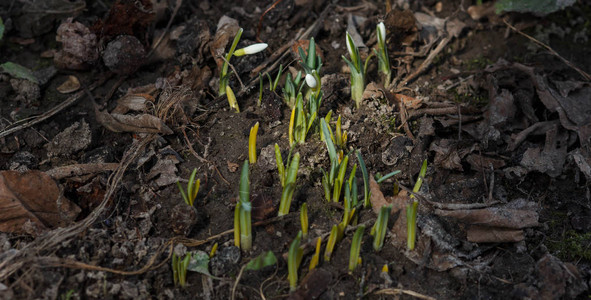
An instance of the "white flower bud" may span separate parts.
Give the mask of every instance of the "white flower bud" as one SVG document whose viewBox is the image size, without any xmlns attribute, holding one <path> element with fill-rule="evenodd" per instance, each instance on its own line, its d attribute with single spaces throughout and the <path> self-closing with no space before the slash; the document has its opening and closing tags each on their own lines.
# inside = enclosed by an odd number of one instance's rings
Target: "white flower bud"
<svg viewBox="0 0 591 300">
<path fill-rule="evenodd" d="M 349 33 L 347 31 L 346 34 L 346 41 L 347 49 L 350 55 L 353 55 L 353 47 L 355 47 L 355 45 L 351 45 L 352 41 L 352 39 Z"/>
<path fill-rule="evenodd" d="M 386 38 L 386 30 L 385 26 L 383 22 L 380 22 L 377 26 L 379 36 L 380 35 L 382 43 L 383 42 L 385 42 Z"/>
<path fill-rule="evenodd" d="M 258 43 L 236 50 L 233 55 L 236 56 L 240 56 L 252 54 L 255 54 L 264 50 L 268 47 L 268 44 L 264 43 Z"/>
<path fill-rule="evenodd" d="M 309 87 L 312 88 L 312 89 L 317 87 L 317 82 L 314 76 L 310 74 L 306 74 L 305 79 L 306 82 Z"/>
</svg>

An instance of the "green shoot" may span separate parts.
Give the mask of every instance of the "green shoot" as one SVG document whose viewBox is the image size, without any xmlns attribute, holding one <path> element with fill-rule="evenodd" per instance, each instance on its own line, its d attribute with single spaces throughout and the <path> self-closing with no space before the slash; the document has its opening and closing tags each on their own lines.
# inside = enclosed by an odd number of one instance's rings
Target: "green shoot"
<svg viewBox="0 0 591 300">
<path fill-rule="evenodd" d="M 285 188 L 285 182 L 286 178 L 285 167 L 282 158 L 280 150 L 278 144 L 275 144 L 275 154 L 276 162 L 280 179 L 281 186 Z"/>
<path fill-rule="evenodd" d="M 307 74 L 312 74 L 313 69 L 319 74 L 322 65 L 321 58 L 316 55 L 316 50 L 314 38 L 311 38 L 309 42 L 307 53 L 305 53 L 301 47 L 298 50 L 301 60 L 300 64 Z"/>
<path fill-rule="evenodd" d="M 285 184 L 283 188 L 278 215 L 280 216 L 288 214 L 295 189 L 296 185 L 297 171 L 298 173 L 300 158 L 300 153 L 295 153 L 289 166 L 287 173 Z"/>
<path fill-rule="evenodd" d="M 358 107 L 359 109 L 362 99 L 363 92 L 365 88 L 365 70 L 362 65 L 360 56 L 358 50 L 351 37 L 347 31 L 346 36 L 346 43 L 348 52 L 350 56 L 351 60 L 348 59 L 344 56 L 342 56 L 343 60 L 348 64 L 351 72 L 351 98 L 355 101 L 357 109 Z"/>
<path fill-rule="evenodd" d="M 229 52 L 227 54 L 220 74 L 219 87 L 219 96 L 226 94 L 229 81 L 229 76 L 228 72 L 229 62 L 234 52 L 242 34 L 243 30 L 244 29 L 240 28 L 235 36 Z"/>
<path fill-rule="evenodd" d="M 316 245 L 315 252 L 311 259 L 309 266 L 309 270 L 313 270 L 319 264 L 320 254 L 320 250 L 321 246 L 322 238 L 318 237 L 317 240 Z"/>
<path fill-rule="evenodd" d="M 200 181 L 199 179 L 195 180 L 196 172 L 197 174 L 197 169 L 195 168 L 192 172 L 190 176 L 189 181 L 187 185 L 187 193 L 184 192 L 181 184 L 177 180 L 177 185 L 181 193 L 182 197 L 186 204 L 192 207 L 193 206 L 200 187 Z"/>
<path fill-rule="evenodd" d="M 302 259 L 303 254 L 303 250 L 300 246 L 302 235 L 301 230 L 297 235 L 293 242 L 291 243 L 288 254 L 288 278 L 290 286 L 290 292 L 294 292 L 297 288 L 298 274 L 298 269 Z"/>
<path fill-rule="evenodd" d="M 392 206 L 388 205 L 381 208 L 376 221 L 374 225 L 371 230 L 371 235 L 374 236 L 373 247 L 375 251 L 380 251 L 383 246 L 383 243 L 386 235 L 388 222 L 389 217 Z"/>
<path fill-rule="evenodd" d="M 236 110 L 237 113 L 241 112 L 240 111 L 235 95 L 233 91 L 229 85 L 226 85 L 225 89 L 226 89 L 225 95 L 226 93 L 227 95 L 227 97 L 230 107 Z"/>
<path fill-rule="evenodd" d="M 393 176 L 400 173 L 402 171 L 398 170 L 396 170 L 392 172 L 378 178 L 375 178 L 378 180 L 375 182 L 380 183 Z"/>
<path fill-rule="evenodd" d="M 212 258 L 214 257 L 217 251 L 218 247 L 218 243 L 216 242 L 212 247 L 211 251 L 210 252 L 209 257 Z"/>
<path fill-rule="evenodd" d="M 240 248 L 240 202 L 237 202 L 234 213 L 234 231 L 233 229 L 234 237 L 234 242 L 235 246 Z"/>
<path fill-rule="evenodd" d="M 249 140 L 248 147 L 249 160 L 251 164 L 252 164 L 256 163 L 257 159 L 256 147 L 257 135 L 259 126 L 259 122 L 257 122 L 250 130 Z"/>
<path fill-rule="evenodd" d="M 334 183 L 332 197 L 333 195 L 333 202 L 339 202 L 340 196 L 341 191 L 344 180 L 346 170 L 348 163 L 349 157 L 350 156 L 346 155 L 341 163 L 340 163 L 338 171 L 337 176 Z"/>
<path fill-rule="evenodd" d="M 370 193 L 369 182 L 369 177 L 367 169 L 363 159 L 359 150 L 357 150 L 356 153 L 362 173 L 364 182 L 364 207 L 366 208 L 371 207 L 370 197 L 371 197 Z"/>
<path fill-rule="evenodd" d="M 407 223 L 407 248 L 410 250 L 414 250 L 415 246 L 416 236 L 416 224 L 418 205 L 418 200 L 411 194 L 410 198 L 413 199 L 412 204 L 407 205 L 406 209 Z M 417 193 L 420 189 L 427 171 L 427 160 L 425 159 L 422 164 L 417 180 L 413 189 L 413 193 Z"/>
<path fill-rule="evenodd" d="M 351 246 L 349 264 L 349 272 L 351 275 L 361 261 L 360 255 L 361 245 L 363 234 L 366 226 L 360 225 L 356 230 L 353 237 Z"/>
<path fill-rule="evenodd" d="M 301 93 L 299 93 L 296 99 L 296 103 L 294 108 L 292 109 L 288 131 L 290 146 L 294 146 L 294 143 L 303 144 L 309 131 L 317 117 L 317 113 L 308 113 L 304 111 L 303 101 L 303 97 Z"/>
<path fill-rule="evenodd" d="M 415 246 L 416 236 L 416 222 L 418 202 L 417 200 L 413 200 L 412 204 L 408 205 L 407 205 L 406 209 L 407 225 L 407 246 L 408 250 L 414 250 Z"/>
<path fill-rule="evenodd" d="M 274 81 L 272 81 L 270 76 L 267 72 L 266 74 L 268 78 L 270 87 L 270 90 L 274 92 L 275 91 L 282 73 L 283 69 L 283 65 L 280 65 L 277 75 Z"/>
<path fill-rule="evenodd" d="M 191 255 L 188 252 L 184 258 L 185 259 L 180 259 L 174 252 L 172 255 L 172 260 L 173 278 L 175 286 L 179 285 L 183 288 L 186 284 L 186 279 L 187 267 L 188 267 Z"/>
<path fill-rule="evenodd" d="M 333 225 L 331 232 L 328 239 L 324 255 L 324 261 L 329 262 L 338 238 L 338 225 Z"/>
<path fill-rule="evenodd" d="M 299 88 L 302 77 L 302 73 L 300 70 L 293 81 L 291 74 L 288 72 L 286 76 L 285 86 L 286 87 L 282 88 L 284 101 L 290 108 L 294 109 L 298 91 L 299 93 Z"/>
<path fill-rule="evenodd" d="M 263 92 L 263 80 L 262 75 L 263 74 L 259 73 L 259 94 L 258 101 L 257 103 L 260 108 L 262 100 Z"/>
<path fill-rule="evenodd" d="M 250 201 L 250 191 L 249 168 L 249 163 L 247 159 L 243 165 L 240 181 L 240 188 L 239 192 L 240 206 L 239 220 L 240 234 L 240 247 L 242 250 L 249 251 L 252 246 L 251 208 L 252 208 Z"/>
<path fill-rule="evenodd" d="M 380 22 L 377 26 L 376 30 L 377 34 L 378 44 L 378 52 L 374 48 L 374 52 L 378 58 L 378 68 L 382 75 L 384 81 L 383 84 L 386 89 L 389 85 L 391 80 L 391 76 L 392 72 L 391 71 L 387 49 L 386 44 L 386 28 L 383 22 Z"/>
<path fill-rule="evenodd" d="M 309 224 L 308 221 L 308 216 L 307 203 L 303 203 L 300 210 L 300 220 L 302 232 L 302 238 L 307 241 L 308 235 Z"/>
</svg>

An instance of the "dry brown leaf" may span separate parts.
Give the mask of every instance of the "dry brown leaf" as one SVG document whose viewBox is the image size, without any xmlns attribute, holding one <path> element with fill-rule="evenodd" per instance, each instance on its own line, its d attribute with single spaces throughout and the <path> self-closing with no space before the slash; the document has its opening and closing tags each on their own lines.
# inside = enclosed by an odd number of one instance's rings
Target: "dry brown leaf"
<svg viewBox="0 0 591 300">
<path fill-rule="evenodd" d="M 63 196 L 54 180 L 42 171 L 32 170 L 24 173 L 20 173 L 15 171 L 0 171 L 0 231 L 21 234 L 26 233 L 36 236 L 48 229 L 66 225 L 75 220 L 80 211 L 80 208 Z"/>
<path fill-rule="evenodd" d="M 471 169 L 477 171 L 485 170 L 489 170 L 490 166 L 495 170 L 499 169 L 505 166 L 505 161 L 501 159 L 497 159 L 476 154 L 471 154 L 467 156 L 466 161 L 471 165 Z"/>
<path fill-rule="evenodd" d="M 536 226 L 538 226 L 538 213 L 532 210 L 516 209 L 493 207 L 483 209 L 463 210 L 446 210 L 436 209 L 434 214 L 444 217 L 451 217 L 463 222 L 470 224 L 519 229 Z"/>
<path fill-rule="evenodd" d="M 469 242 L 480 243 L 490 243 L 513 242 L 518 242 L 524 240 L 525 236 L 523 230 L 519 229 L 515 229 L 495 227 L 483 226 L 477 225 L 473 225 L 468 228 L 467 233 L 467 239 Z"/>
<path fill-rule="evenodd" d="M 236 172 L 237 168 L 238 170 L 239 165 L 235 163 L 233 163 L 229 161 L 227 161 L 227 166 L 229 171 L 232 173 Z"/>
<path fill-rule="evenodd" d="M 239 29 L 238 21 L 229 17 L 224 15 L 220 19 L 217 25 L 217 29 L 214 37 L 212 42 L 210 46 L 210 50 L 213 56 L 216 61 L 217 65 L 220 70 L 224 62 L 222 58 L 224 56 L 227 44 L 231 44 L 235 36 Z"/>
<path fill-rule="evenodd" d="M 117 105 L 111 113 L 124 114 L 130 111 L 142 112 L 146 112 L 148 109 L 148 103 L 154 103 L 155 101 L 154 97 L 148 94 L 142 93 L 130 93 L 132 94 L 127 94 L 117 100 Z"/>
<path fill-rule="evenodd" d="M 135 115 L 111 114 L 105 111 L 99 111 L 98 107 L 95 107 L 96 120 L 103 126 L 109 130 L 115 132 L 124 132 L 147 133 L 157 133 L 166 135 L 174 132 L 160 119 L 155 116 L 147 114 Z"/>
<path fill-rule="evenodd" d="M 70 75 L 66 81 L 56 88 L 58 92 L 62 93 L 63 94 L 71 93 L 77 91 L 80 87 L 81 85 L 77 77 Z"/>
<path fill-rule="evenodd" d="M 421 106 L 422 102 L 422 100 L 417 98 L 408 96 L 403 94 L 394 94 L 394 96 L 397 100 L 399 102 L 404 103 L 405 107 L 408 109 L 417 109 Z"/>
</svg>

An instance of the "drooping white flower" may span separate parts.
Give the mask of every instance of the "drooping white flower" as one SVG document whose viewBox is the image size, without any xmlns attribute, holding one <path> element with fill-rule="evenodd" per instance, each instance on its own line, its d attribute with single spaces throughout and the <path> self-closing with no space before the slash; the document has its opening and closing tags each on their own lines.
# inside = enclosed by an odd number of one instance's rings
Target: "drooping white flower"
<svg viewBox="0 0 591 300">
<path fill-rule="evenodd" d="M 317 82 L 315 78 L 312 74 L 306 74 L 305 79 L 306 82 L 309 87 L 313 89 L 316 88 L 317 84 Z"/>
<path fill-rule="evenodd" d="M 258 53 L 264 50 L 268 47 L 268 44 L 264 43 L 257 43 L 252 45 L 236 50 L 233 55 L 236 56 L 240 56 Z"/>
<path fill-rule="evenodd" d="M 383 42 L 385 42 L 386 36 L 386 30 L 385 26 L 383 22 L 380 22 L 377 26 L 378 34 L 380 35 L 382 43 Z"/>
</svg>

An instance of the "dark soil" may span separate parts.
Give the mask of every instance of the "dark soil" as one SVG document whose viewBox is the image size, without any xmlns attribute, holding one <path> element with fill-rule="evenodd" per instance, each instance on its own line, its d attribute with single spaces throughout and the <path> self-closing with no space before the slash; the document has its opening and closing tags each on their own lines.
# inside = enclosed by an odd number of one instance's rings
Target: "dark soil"
<svg viewBox="0 0 591 300">
<path fill-rule="evenodd" d="M 282 0 L 273 8 L 268 1 L 183 1 L 175 14 L 175 1 L 88 1 L 5 1 L 0 4 L 0 15 L 7 29 L 0 43 L 0 63 L 15 62 L 32 70 L 39 83 L 16 78 L 8 72 L 0 73 L 0 168 L 22 172 L 43 171 L 55 179 L 61 195 L 81 209 L 75 218 L 33 228 L 24 221 L 17 229 L 0 233 L 0 296 L 4 299 L 229 299 L 234 295 L 238 299 L 389 299 L 509 299 L 588 299 L 591 274 L 591 180 L 590 115 L 589 81 L 555 55 L 508 28 L 501 18 L 556 50 L 559 55 L 589 74 L 591 43 L 587 38 L 591 10 L 585 1 L 542 18 L 526 14 L 487 15 L 476 21 L 467 13 L 468 3 L 415 1 L 386 13 L 384 2 Z M 373 251 L 370 229 L 377 216 L 371 208 L 358 207 L 357 222 L 366 226 L 361 248 L 362 264 L 352 273 L 347 270 L 355 225 L 351 225 L 327 262 L 322 259 L 315 271 L 308 270 L 317 237 L 323 237 L 321 258 L 330 229 L 343 219 L 343 203 L 327 203 L 321 183 L 323 172 L 331 167 L 326 147 L 315 128 L 293 151 L 301 155 L 296 187 L 289 215 L 276 217 L 282 192 L 273 147 L 277 144 L 285 161 L 289 153 L 288 131 L 291 109 L 282 101 L 284 77 L 273 93 L 264 75 L 264 93 L 259 107 L 259 71 L 276 76 L 279 64 L 301 70 L 291 42 L 309 27 L 322 57 L 323 97 L 319 118 L 332 111 L 332 129 L 339 115 L 348 137 L 345 151 L 360 150 L 370 175 L 402 171 L 379 186 L 384 196 L 372 193 L 372 201 L 411 201 L 404 195 L 414 185 L 423 159 L 428 161 L 427 175 L 419 194 L 417 249 L 406 250 L 406 230 L 398 230 L 406 211 L 394 209 L 382 251 Z M 385 88 L 378 73 L 376 57 L 371 58 L 367 72 L 368 88 L 360 108 L 350 99 L 349 70 L 341 56 L 347 54 L 345 39 L 349 15 L 357 16 L 357 31 L 368 47 L 360 49 L 363 60 L 377 43 L 375 29 L 379 21 L 387 22 L 389 51 L 395 84 Z M 218 96 L 219 62 L 215 54 L 217 25 L 222 16 L 233 17 L 244 30 L 238 49 L 261 40 L 270 46 L 260 54 L 232 58 L 230 85 L 237 96 L 240 114 L 229 108 L 226 96 Z M 249 131 L 259 121 L 257 142 L 258 163 L 249 166 L 254 240 L 252 251 L 236 251 L 232 232 L 242 164 L 248 157 Z M 441 210 L 457 211 L 461 205 L 486 209 L 510 207 L 537 218 L 536 226 L 485 226 L 485 231 L 500 239 L 477 242 L 469 238 L 471 230 L 491 220 L 483 218 L 471 223 L 458 217 L 443 216 Z M 188 271 L 186 287 L 175 286 L 171 264 L 172 248 L 185 246 L 186 250 L 210 252 L 215 243 L 219 249 L 208 264 L 211 275 Z M 300 228 L 299 214 L 302 204 L 307 202 L 310 231 L 299 272 L 298 291 L 289 293 L 287 253 Z M 242 266 L 265 251 L 272 251 L 278 259 L 277 264 L 257 271 L 244 271 L 233 293 L 233 289 Z M 193 210 L 185 206 L 176 182 L 185 186 L 194 168 L 201 183 Z M 68 54 L 66 36 L 56 42 L 59 24 L 76 21 L 76 50 Z M 128 116 L 150 115 L 158 122 L 131 127 L 106 118 L 117 113 Z M 541 89 L 554 88 L 554 98 L 579 103 L 570 108 L 556 110 L 544 101 Z M 464 27 L 456 35 L 448 26 L 431 29 L 416 14 Z M 129 94 L 147 100 L 143 109 L 120 111 Z M 57 90 L 72 74 L 82 83 L 78 90 L 64 94 Z M 21 201 L 19 186 L 10 191 L 1 183 L 0 204 L 12 201 L 11 192 Z M 79 165 L 94 165 L 93 170 L 55 175 L 58 168 Z M 34 119 L 71 100 L 76 100 L 44 120 Z M 403 85 L 399 84 L 426 62 L 428 67 Z M 540 126 L 517 143 L 517 135 L 533 125 Z M 363 182 L 359 165 L 356 177 L 363 202 Z M 347 175 L 357 160 L 351 151 Z M 11 215 L 0 214 L 0 224 L 11 221 Z M 521 215 L 508 215 L 516 224 L 525 218 Z M 393 195 L 394 183 L 401 185 L 401 195 Z M 150 47 L 166 32 L 156 51 Z M 507 240 L 506 230 L 522 237 Z M 534 68 L 534 78 L 522 66 Z"/>
</svg>

